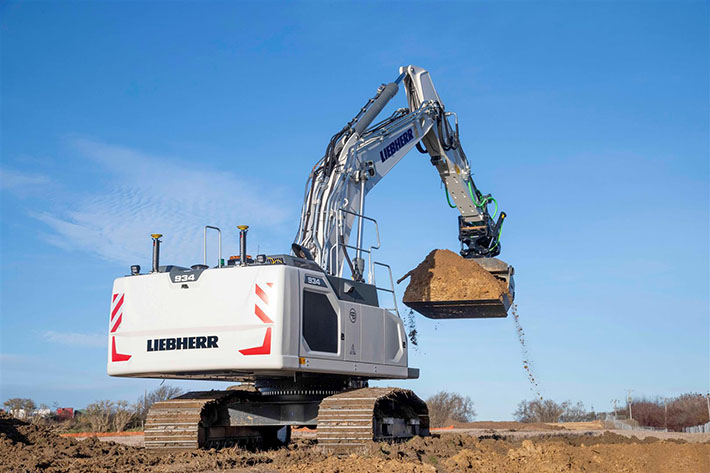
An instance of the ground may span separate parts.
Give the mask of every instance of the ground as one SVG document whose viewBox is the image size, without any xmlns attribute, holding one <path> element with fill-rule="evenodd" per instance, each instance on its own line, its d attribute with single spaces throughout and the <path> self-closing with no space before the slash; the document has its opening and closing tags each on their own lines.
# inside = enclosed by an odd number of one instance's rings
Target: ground
<svg viewBox="0 0 710 473">
<path fill-rule="evenodd" d="M 402 473 L 437 472 L 493 472 L 497 473 L 616 472 L 639 473 L 681 472 L 710 472 L 710 434 L 685 434 L 628 432 L 620 433 L 602 430 L 586 430 L 589 426 L 581 426 L 577 431 L 545 424 L 525 425 L 514 423 L 473 423 L 439 431 L 433 437 L 415 439 L 399 444 L 373 443 L 358 453 L 342 456 L 331 455 L 317 447 L 312 432 L 298 431 L 289 447 L 263 452 L 250 452 L 240 449 L 207 450 L 177 453 L 153 453 L 142 448 L 140 435 L 120 437 L 93 437 L 84 440 L 62 437 L 44 428 L 24 423 L 8 417 L 0 417 L 0 472 L 34 471 L 61 472 L 247 472 L 349 473 L 382 472 Z"/>
</svg>

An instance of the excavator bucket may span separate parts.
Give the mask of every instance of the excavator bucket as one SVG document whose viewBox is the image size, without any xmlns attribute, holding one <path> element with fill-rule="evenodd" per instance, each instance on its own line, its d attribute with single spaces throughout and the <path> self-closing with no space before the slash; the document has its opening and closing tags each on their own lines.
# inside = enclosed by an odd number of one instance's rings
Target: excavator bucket
<svg viewBox="0 0 710 473">
<path fill-rule="evenodd" d="M 476 318 L 503 318 L 507 316 L 507 312 L 510 307 L 512 302 L 508 296 L 504 296 L 500 299 L 463 300 L 447 301 L 415 301 L 405 302 L 406 305 L 415 311 L 428 318 L 435 319 Z"/>
<path fill-rule="evenodd" d="M 478 318 L 505 318 L 514 299 L 515 287 L 513 276 L 515 268 L 496 258 L 481 258 L 474 260 L 466 260 L 448 251 L 460 260 L 455 260 L 447 255 L 436 255 L 423 279 L 421 275 L 411 274 L 412 278 L 403 301 L 405 305 L 424 316 L 433 319 Z M 464 274 L 459 269 L 465 265 L 470 265 L 474 263 L 484 270 L 469 271 Z M 442 263 L 448 260 L 457 267 L 449 271 Z M 422 281 L 431 286 L 422 292 L 421 288 Z M 424 265 L 430 259 L 431 255 L 421 264 Z M 480 297 L 471 296 L 480 293 Z M 420 266 L 413 273 L 419 270 Z"/>
</svg>

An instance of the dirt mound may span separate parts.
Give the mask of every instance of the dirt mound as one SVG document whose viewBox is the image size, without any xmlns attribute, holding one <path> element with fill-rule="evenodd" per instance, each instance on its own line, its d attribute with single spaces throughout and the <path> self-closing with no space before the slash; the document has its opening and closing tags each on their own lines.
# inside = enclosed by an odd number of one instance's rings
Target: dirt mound
<svg viewBox="0 0 710 473">
<path fill-rule="evenodd" d="M 448 471 L 484 471 L 528 473 L 551 472 L 574 472 L 593 471 L 599 473 L 615 473 L 621 471 L 629 473 L 657 473 L 674 471 L 697 472 L 706 472 L 710 466 L 710 447 L 706 445 L 676 445 L 667 443 L 622 445 L 616 444 L 604 444 L 589 446 L 572 447 L 561 442 L 536 442 L 529 440 L 523 440 L 520 446 L 509 449 L 505 454 L 493 453 L 485 446 L 474 449 L 463 449 L 455 455 L 443 461 Z"/>
<path fill-rule="evenodd" d="M 49 430 L 0 414 L 0 472 L 15 472 L 86 473 L 93 472 L 212 472 L 227 470 L 232 472 L 361 473 L 373 471 L 391 473 L 475 472 L 488 471 L 499 473 L 527 472 L 597 472 L 656 473 L 672 471 L 695 472 L 710 472 L 710 443 L 674 443 L 655 439 L 642 441 L 613 434 L 545 437 L 522 441 L 507 439 L 503 436 L 476 437 L 469 435 L 449 434 L 439 437 L 417 438 L 398 444 L 372 443 L 355 454 L 340 456 L 331 455 L 319 448 L 313 440 L 297 440 L 287 447 L 271 451 L 251 452 L 236 448 L 175 453 L 148 452 L 144 449 L 124 446 L 91 438 L 81 442 L 59 436 Z"/>
<path fill-rule="evenodd" d="M 397 282 L 400 282 L 407 277 L 411 278 L 403 298 L 403 302 L 472 300 L 499 299 L 508 291 L 504 282 L 500 281 L 471 259 L 466 259 L 451 251 L 438 249 L 430 252 L 424 260 L 414 269 L 410 271 Z"/>
<path fill-rule="evenodd" d="M 141 468 L 141 460 L 128 453 L 137 449 L 109 443 L 103 443 L 94 437 L 82 442 L 71 439 L 63 438 L 46 428 L 21 421 L 6 414 L 0 413 L 0 471 L 5 472 L 30 471 L 70 471 L 68 465 L 76 465 L 71 471 L 81 472 L 98 471 L 111 471 L 118 466 L 139 471 L 149 471 Z M 84 466 L 75 462 L 91 458 L 91 463 Z"/>
<path fill-rule="evenodd" d="M 553 425 L 545 423 L 526 423 L 511 421 L 478 421 L 474 422 L 454 422 L 453 424 L 455 428 L 476 429 L 509 430 L 510 431 L 543 431 L 550 430 L 554 431 L 565 430 L 563 426 Z"/>
<path fill-rule="evenodd" d="M 285 470 L 289 472 L 310 473 L 330 473 L 337 472 L 360 473 L 370 473 L 374 472 L 383 473 L 436 473 L 437 469 L 432 465 L 402 461 L 392 459 L 388 460 L 367 458 L 356 455 L 351 455 L 346 457 L 331 457 L 324 460 L 303 466 L 294 467 L 290 467 Z"/>
</svg>

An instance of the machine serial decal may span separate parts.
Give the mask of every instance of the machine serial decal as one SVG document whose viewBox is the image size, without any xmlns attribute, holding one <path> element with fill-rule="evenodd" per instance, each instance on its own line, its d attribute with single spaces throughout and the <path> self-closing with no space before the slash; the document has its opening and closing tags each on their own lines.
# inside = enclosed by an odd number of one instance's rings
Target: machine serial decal
<svg viewBox="0 0 710 473">
<path fill-rule="evenodd" d="M 180 350 L 189 349 L 200 349 L 219 348 L 217 344 L 218 340 L 218 336 L 198 336 L 194 337 L 183 337 L 173 338 L 151 339 L 147 340 L 147 352 L 158 351 Z"/>
<path fill-rule="evenodd" d="M 321 278 L 314 276 L 305 275 L 304 282 L 306 284 L 317 286 L 325 288 L 327 287 L 325 281 Z"/>
<path fill-rule="evenodd" d="M 414 138 L 413 134 L 413 130 L 414 129 L 410 128 L 394 140 L 382 150 L 380 152 L 380 157 L 382 162 L 384 162 Z"/>
<path fill-rule="evenodd" d="M 170 272 L 170 278 L 173 283 L 177 283 L 190 282 L 197 281 L 201 275 L 204 271 L 204 269 L 188 270 L 187 271 L 178 269 L 179 268 L 173 268 Z"/>
</svg>

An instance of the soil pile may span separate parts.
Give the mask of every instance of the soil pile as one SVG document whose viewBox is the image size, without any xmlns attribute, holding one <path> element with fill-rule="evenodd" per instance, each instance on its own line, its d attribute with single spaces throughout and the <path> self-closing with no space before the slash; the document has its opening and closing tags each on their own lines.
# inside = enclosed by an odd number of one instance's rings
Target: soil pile
<svg viewBox="0 0 710 473">
<path fill-rule="evenodd" d="M 151 462 L 146 460 L 145 455 L 135 455 L 143 450 L 99 441 L 96 437 L 80 442 L 76 440 L 62 437 L 47 428 L 30 424 L 0 412 L 0 472 L 33 472 L 38 471 L 59 472 L 70 471 L 74 472 L 113 471 L 150 471 Z"/>
<path fill-rule="evenodd" d="M 494 444 L 482 442 L 472 448 L 463 448 L 457 453 L 442 462 L 448 471 L 476 472 L 485 471 L 526 473 L 553 472 L 579 472 L 614 473 L 622 471 L 629 473 L 656 473 L 676 471 L 697 472 L 706 472 L 710 466 L 710 446 L 706 445 L 689 444 L 681 445 L 663 442 L 651 444 L 596 444 L 592 442 L 578 446 L 573 446 L 563 441 L 540 442 L 523 439 L 521 443 L 502 453 Z"/>
<path fill-rule="evenodd" d="M 457 434 L 420 438 L 397 444 L 372 443 L 357 453 L 341 456 L 331 455 L 319 448 L 313 440 L 296 440 L 287 447 L 269 451 L 251 452 L 236 448 L 175 453 L 149 452 L 141 448 L 124 446 L 91 438 L 80 442 L 73 439 L 62 438 L 49 430 L 0 414 L 0 472 L 51 472 L 85 473 L 94 472 L 207 472 L 228 471 L 232 472 L 359 473 L 371 472 L 406 473 L 443 473 L 488 471 L 497 473 L 584 472 L 617 473 L 705 472 L 710 471 L 710 443 L 688 443 L 648 438 L 642 441 L 613 434 L 540 437 L 534 439 L 514 440 L 496 434 L 479 437 Z"/>
<path fill-rule="evenodd" d="M 416 268 L 410 271 L 398 281 L 398 283 L 407 277 L 411 278 L 403 298 L 404 302 L 415 302 L 499 299 L 507 292 L 506 284 L 496 278 L 473 260 L 464 258 L 450 250 L 432 250 Z"/>
<path fill-rule="evenodd" d="M 452 424 L 455 428 L 476 429 L 485 429 L 499 431 L 508 431 L 512 432 L 521 431 L 564 431 L 565 427 L 557 425 L 553 425 L 545 423 L 505 421 L 475 421 L 471 422 L 453 422 Z"/>
<path fill-rule="evenodd" d="M 376 471 L 411 472 L 488 472 L 505 473 L 576 472 L 617 473 L 621 471 L 628 473 L 664 473 L 672 471 L 697 472 L 707 472 L 710 465 L 710 445 L 667 442 L 654 439 L 643 441 L 612 434 L 598 436 L 556 437 L 512 441 L 496 436 L 478 438 L 464 435 L 448 434 L 440 437 L 418 438 L 399 444 L 375 444 L 367 454 L 350 456 L 336 460 L 317 461 L 303 466 L 299 471 L 321 473 L 336 471 L 343 472 Z M 367 470 L 368 460 L 371 468 Z"/>
</svg>

